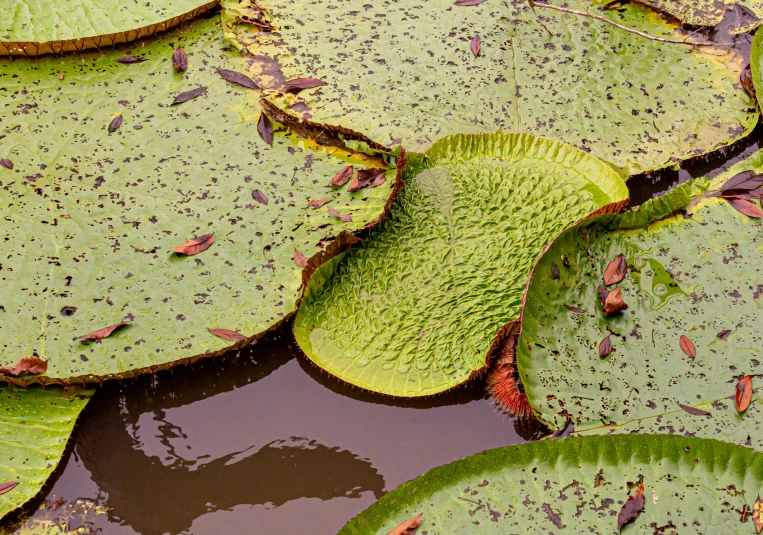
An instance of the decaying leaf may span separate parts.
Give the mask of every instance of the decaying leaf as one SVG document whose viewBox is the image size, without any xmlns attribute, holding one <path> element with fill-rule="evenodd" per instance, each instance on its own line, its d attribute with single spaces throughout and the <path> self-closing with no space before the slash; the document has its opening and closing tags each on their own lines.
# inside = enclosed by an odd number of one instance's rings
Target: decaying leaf
<svg viewBox="0 0 763 535">
<path fill-rule="evenodd" d="M 732 331 L 730 329 L 726 329 L 721 331 L 715 336 L 720 339 L 725 341 L 728 337 Z"/>
<path fill-rule="evenodd" d="M 750 404 L 752 399 L 753 389 L 752 381 L 753 377 L 752 375 L 748 375 L 739 380 L 736 386 L 735 397 L 735 402 L 737 410 L 741 413 L 746 411 Z"/>
<path fill-rule="evenodd" d="M 225 329 L 213 329 L 211 328 L 207 330 L 212 334 L 223 339 L 231 341 L 242 341 L 247 339 L 247 337 L 239 332 Z"/>
<path fill-rule="evenodd" d="M 340 219 L 345 222 L 349 222 L 352 221 L 352 217 L 350 215 L 346 214 L 340 214 L 338 211 L 331 207 L 328 207 L 327 210 L 329 214 Z"/>
<path fill-rule="evenodd" d="M 349 192 L 355 192 L 367 187 L 376 181 L 380 176 L 383 177 L 384 170 L 376 168 L 371 168 L 367 169 L 363 169 L 358 171 L 353 174 L 351 183 L 347 190 Z"/>
<path fill-rule="evenodd" d="M 253 199 L 261 203 L 261 204 L 268 205 L 268 199 L 266 195 L 260 190 L 256 189 L 252 191 L 252 195 Z"/>
<path fill-rule="evenodd" d="M 174 52 L 172 56 L 173 67 L 178 71 L 182 72 L 187 70 L 188 64 L 188 59 L 186 54 L 182 47 L 178 47 Z"/>
<path fill-rule="evenodd" d="M 606 316 L 610 316 L 625 310 L 629 307 L 622 299 L 622 293 L 620 288 L 618 286 L 609 292 L 604 301 L 604 313 Z"/>
<path fill-rule="evenodd" d="M 146 61 L 146 59 L 141 57 L 129 56 L 126 56 L 113 60 L 118 63 L 127 65 L 131 64 L 140 63 Z"/>
<path fill-rule="evenodd" d="M 475 6 L 480 4 L 484 2 L 486 0 L 456 0 L 454 5 L 461 6 Z"/>
<path fill-rule="evenodd" d="M 7 169 L 12 169 L 13 167 L 13 162 L 10 160 L 5 158 L 1 158 L 3 159 L 0 159 L 0 166 Z"/>
<path fill-rule="evenodd" d="M 325 82 L 321 80 L 313 78 L 297 78 L 285 82 L 283 88 L 283 92 L 286 93 L 296 94 L 303 90 L 325 85 Z"/>
<path fill-rule="evenodd" d="M 259 86 L 249 77 L 239 72 L 222 68 L 217 68 L 216 70 L 221 77 L 228 81 L 247 88 L 254 89 L 259 89 Z"/>
<path fill-rule="evenodd" d="M 373 180 L 371 184 L 372 189 L 382 185 L 386 182 L 386 178 L 384 173 L 382 172 L 377 175 Z"/>
<path fill-rule="evenodd" d="M 115 117 L 114 118 L 109 125 L 108 128 L 109 133 L 112 133 L 118 129 L 121 125 L 123 121 L 123 119 L 122 115 L 119 115 Z"/>
<path fill-rule="evenodd" d="M 686 412 L 693 415 L 700 416 L 709 416 L 710 414 L 709 412 L 690 406 L 682 404 L 679 403 L 679 406 Z"/>
<path fill-rule="evenodd" d="M 719 193 L 721 197 L 734 196 L 743 196 L 755 192 L 753 196 L 759 196 L 761 193 L 760 188 L 763 187 L 763 174 L 758 174 L 751 170 L 747 170 L 739 173 L 732 177 L 723 184 Z"/>
<path fill-rule="evenodd" d="M 186 102 L 196 98 L 206 92 L 206 86 L 201 86 L 192 90 L 180 93 L 174 100 L 171 105 L 174 105 Z"/>
<path fill-rule="evenodd" d="M 0 495 L 4 494 L 10 491 L 18 485 L 18 482 L 6 482 L 1 484 L 0 485 Z"/>
<path fill-rule="evenodd" d="M 565 306 L 569 311 L 577 313 L 584 313 L 585 311 L 584 309 L 576 306 L 570 305 L 566 305 L 565 303 Z"/>
<path fill-rule="evenodd" d="M 36 375 L 46 373 L 48 365 L 47 361 L 34 356 L 30 357 L 24 357 L 17 362 L 14 367 L 0 367 L 0 375 L 8 375 L 19 376 L 24 374 Z"/>
<path fill-rule="evenodd" d="M 604 282 L 607 286 L 618 283 L 625 277 L 627 266 L 626 260 L 624 255 L 620 254 L 612 261 L 608 265 L 605 270 L 603 278 Z"/>
<path fill-rule="evenodd" d="M 757 218 L 763 218 L 763 210 L 752 202 L 748 200 L 736 197 L 728 197 L 727 200 L 731 206 L 741 213 L 750 217 Z"/>
<path fill-rule="evenodd" d="M 750 64 L 748 64 L 742 71 L 740 74 L 740 82 L 745 92 L 751 97 L 755 98 L 755 91 Z"/>
<path fill-rule="evenodd" d="M 294 260 L 298 266 L 302 267 L 306 266 L 308 261 L 304 254 L 296 248 L 294 251 Z"/>
<path fill-rule="evenodd" d="M 413 535 L 417 530 L 420 524 L 423 513 L 421 513 L 409 520 L 405 521 L 397 526 L 393 530 L 388 533 L 388 535 Z"/>
<path fill-rule="evenodd" d="M 257 127 L 259 133 L 262 139 L 269 145 L 273 146 L 273 126 L 271 121 L 269 117 L 263 112 L 262 112 L 259 119 Z"/>
<path fill-rule="evenodd" d="M 753 506 L 753 510 L 752 515 L 753 520 L 757 533 L 760 533 L 763 528 L 763 500 L 758 496 Z"/>
<path fill-rule="evenodd" d="M 346 166 L 339 170 L 332 178 L 330 182 L 332 186 L 341 186 L 345 184 L 354 174 L 354 169 L 352 165 Z"/>
<path fill-rule="evenodd" d="M 90 340 L 94 341 L 103 339 L 109 336 L 117 329 L 121 327 L 129 324 L 131 322 L 121 322 L 104 328 L 102 328 L 94 331 L 88 334 L 78 337 L 78 339 L 83 340 Z"/>
<path fill-rule="evenodd" d="M 680 346 L 683 352 L 688 356 L 692 358 L 696 358 L 696 349 L 692 341 L 685 335 L 681 335 L 679 340 Z"/>
<path fill-rule="evenodd" d="M 212 245 L 214 241 L 214 234 L 210 233 L 197 237 L 192 238 L 183 244 L 174 248 L 173 251 L 176 253 L 188 256 L 194 255 L 204 251 Z"/>
<path fill-rule="evenodd" d="M 612 351 L 611 339 L 611 335 L 608 335 L 600 342 L 599 347 L 599 356 L 603 358 L 609 355 Z"/>
<path fill-rule="evenodd" d="M 634 519 L 644 510 L 645 499 L 644 494 L 644 487 L 643 480 L 640 480 L 636 491 L 627 499 L 618 516 L 618 529 L 621 529 L 625 524 Z"/>
<path fill-rule="evenodd" d="M 475 35 L 471 41 L 470 46 L 472 53 L 476 56 L 478 55 L 481 47 L 481 39 L 479 35 Z"/>
<path fill-rule="evenodd" d="M 319 200 L 313 200 L 309 201 L 308 206 L 308 207 L 319 208 L 326 204 L 327 203 L 331 202 L 331 199 L 323 199 Z"/>
</svg>

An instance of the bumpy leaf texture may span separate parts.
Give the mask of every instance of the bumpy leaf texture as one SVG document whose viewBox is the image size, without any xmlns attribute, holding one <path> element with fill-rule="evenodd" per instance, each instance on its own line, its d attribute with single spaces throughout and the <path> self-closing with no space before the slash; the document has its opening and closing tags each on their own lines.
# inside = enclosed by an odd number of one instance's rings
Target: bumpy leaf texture
<svg viewBox="0 0 763 535">
<path fill-rule="evenodd" d="M 124 376 L 165 366 L 170 363 L 222 351 L 232 344 L 209 333 L 208 328 L 236 329 L 248 338 L 263 333 L 294 312 L 304 272 L 291 258 L 296 247 L 310 259 L 334 236 L 372 224 L 382 215 L 396 182 L 394 169 L 384 185 L 351 195 L 345 188 L 327 188 L 332 176 L 350 161 L 357 167 L 385 165 L 376 157 L 306 149 L 305 142 L 277 132 L 271 148 L 258 137 L 259 94 L 231 84 L 217 73 L 218 67 L 246 73 L 246 64 L 213 35 L 219 30 L 215 20 L 201 20 L 172 30 L 139 49 L 147 61 L 127 66 L 113 62 L 124 52 L 109 51 L 26 60 L 0 60 L 0 120 L 8 127 L 2 142 L 17 165 L 2 172 L 0 236 L 4 245 L 0 258 L 0 291 L 5 312 L 0 327 L 0 365 L 12 366 L 20 357 L 36 354 L 50 362 L 46 376 L 33 379 L 43 381 Z M 192 257 L 171 252 L 190 238 L 214 233 L 213 246 Z M 97 343 L 82 344 L 72 338 L 126 320 L 132 324 Z M 352 222 L 341 221 L 324 211 L 307 208 L 310 199 L 330 199 L 338 211 L 352 216 Z M 192 66 L 180 79 L 169 56 L 180 45 L 192 60 Z M 175 93 L 206 86 L 204 96 L 178 106 L 169 106 Z M 111 115 L 118 111 L 126 118 L 122 127 L 109 135 L 107 128 Z M 265 205 L 251 197 L 255 188 L 269 200 Z"/>
<path fill-rule="evenodd" d="M 667 14 L 679 20 L 683 23 L 694 26 L 715 26 L 720 23 L 728 11 L 736 11 L 736 17 L 729 28 L 732 33 L 740 33 L 750 31 L 756 28 L 761 24 L 763 17 L 763 2 L 756 0 L 639 0 L 642 4 L 652 7 L 656 10 Z"/>
<path fill-rule="evenodd" d="M 584 17 L 571 16 L 538 7 L 541 26 L 525 0 L 509 2 L 488 1 L 468 8 L 453 5 L 452 0 L 402 0 L 395 2 L 312 0 L 296 3 L 285 0 L 258 1 L 280 31 L 243 34 L 261 72 L 254 79 L 264 88 L 283 91 L 287 79 L 311 76 L 327 82 L 322 88 L 276 98 L 275 104 L 314 121 L 357 129 L 384 145 L 399 141 L 409 150 L 425 151 L 436 140 L 451 134 L 498 131 L 542 135 L 572 143 L 632 174 L 667 166 L 675 161 L 711 151 L 747 135 L 759 118 L 751 99 L 738 84 L 743 60 L 727 51 L 655 42 Z M 605 14 L 615 21 L 658 36 L 681 38 L 677 24 L 667 23 L 649 9 L 632 2 Z M 573 0 L 564 3 L 569 7 L 599 14 L 603 1 Z M 468 45 L 475 34 L 480 34 L 482 50 L 476 58 Z M 224 7 L 239 8 L 237 0 L 225 0 Z"/>
<path fill-rule="evenodd" d="M 761 403 L 752 403 L 743 416 L 737 412 L 734 401 L 735 385 L 741 376 L 762 373 L 763 357 L 763 235 L 759 221 L 737 212 L 723 199 L 715 196 L 726 180 L 745 169 L 763 170 L 763 152 L 758 152 L 711 182 L 698 178 L 631 212 L 587 222 L 562 234 L 540 258 L 528 287 L 517 351 L 518 367 L 529 401 L 542 420 L 557 430 L 571 417 L 577 433 L 642 432 L 678 433 L 717 438 L 763 450 L 763 438 L 759 431 L 763 416 Z M 573 296 L 589 304 L 598 300 L 597 284 L 610 258 L 622 252 L 633 268 L 619 285 L 630 308 L 618 316 L 605 317 L 596 312 L 572 316 L 562 305 Z M 614 350 L 607 360 L 600 359 L 596 349 L 602 336 L 611 333 Z M 552 264 L 557 262 L 565 254 L 570 264 L 556 281 L 549 276 Z M 717 334 L 732 329 L 724 339 Z"/>
<path fill-rule="evenodd" d="M 422 162 L 409 164 L 404 178 L 406 185 L 391 211 L 389 220 L 361 244 L 322 266 L 310 282 L 295 322 L 295 335 L 300 346 L 316 364 L 345 381 L 367 389 L 400 396 L 421 396 L 443 391 L 462 383 L 485 366 L 486 354 L 500 328 L 518 318 L 524 285 L 536 258 L 550 240 L 569 225 L 601 208 L 614 209 L 628 197 L 624 183 L 608 165 L 569 145 L 534 135 L 455 135 L 435 143 Z"/>
<path fill-rule="evenodd" d="M 393 527 L 424 510 L 419 532 L 431 535 L 533 533 L 587 533 L 605 535 L 617 533 L 618 515 L 627 497 L 633 493 L 628 486 L 643 477 L 646 494 L 660 496 L 655 504 L 652 499 L 640 514 L 623 528 L 623 533 L 651 534 L 660 532 L 656 528 L 666 526 L 664 533 L 696 533 L 699 525 L 715 533 L 752 533 L 752 523 L 741 524 L 739 512 L 746 502 L 751 506 L 763 482 L 763 455 L 750 449 L 714 440 L 658 435 L 629 435 L 614 437 L 592 437 L 549 440 L 491 450 L 436 468 L 394 490 L 348 523 L 338 535 L 386 535 Z"/>
<path fill-rule="evenodd" d="M 39 493 L 43 485 L 59 463 L 79 413 L 85 406 L 93 392 L 72 387 L 64 391 L 57 388 L 31 388 L 24 390 L 13 387 L 1 387 L 0 392 L 0 456 L 4 460 L 0 465 L 0 483 L 17 482 L 17 486 L 10 491 L 0 495 L 0 518 L 20 507 Z"/>
</svg>

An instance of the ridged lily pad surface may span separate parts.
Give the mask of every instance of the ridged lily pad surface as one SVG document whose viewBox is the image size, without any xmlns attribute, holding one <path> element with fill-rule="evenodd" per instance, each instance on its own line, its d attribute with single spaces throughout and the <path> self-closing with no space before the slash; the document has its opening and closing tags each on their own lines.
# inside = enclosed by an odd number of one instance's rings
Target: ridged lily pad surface
<svg viewBox="0 0 763 535">
<path fill-rule="evenodd" d="M 409 165 L 403 190 L 385 223 L 360 245 L 321 267 L 311 280 L 295 321 L 295 335 L 300 346 L 316 364 L 347 382 L 371 390 L 399 396 L 419 396 L 437 393 L 458 385 L 485 366 L 486 354 L 500 328 L 518 317 L 523 287 L 536 257 L 553 237 L 571 224 L 597 210 L 614 209 L 628 197 L 624 183 L 608 165 L 567 144 L 530 135 L 458 135 L 441 140 L 428 150 L 422 163 Z"/>
<path fill-rule="evenodd" d="M 0 392 L 0 457 L 3 461 L 0 465 L 0 483 L 18 483 L 15 487 L 0 496 L 0 518 L 24 504 L 38 494 L 60 461 L 78 416 L 89 400 L 93 392 L 72 387 L 65 391 L 55 388 L 44 390 L 37 388 L 24 390 L 13 387 L 1 387 Z"/>
<path fill-rule="evenodd" d="M 220 0 L 160 0 L 142 1 L 128 0 L 124 1 L 104 0 L 62 0 L 54 2 L 47 0 L 14 0 L 0 11 L 0 54 L 26 55 L 33 56 L 107 46 L 133 40 L 165 30 L 210 9 L 218 4 Z"/>
<path fill-rule="evenodd" d="M 754 401 L 744 414 L 739 414 L 734 401 L 737 381 L 743 376 L 760 374 L 763 356 L 763 232 L 760 221 L 741 214 L 724 199 L 710 196 L 729 178 L 744 170 L 763 171 L 763 152 L 759 152 L 711 182 L 701 178 L 684 185 L 634 211 L 585 223 L 562 234 L 539 260 L 529 284 L 517 351 L 518 369 L 531 405 L 551 428 L 562 429 L 569 418 L 577 432 L 625 432 L 678 433 L 717 438 L 763 450 L 761 398 L 755 391 Z M 627 276 L 617 284 L 629 309 L 608 317 L 602 313 L 598 288 L 607 265 L 622 253 L 627 265 Z M 612 352 L 601 357 L 599 346 L 609 336 Z"/>
<path fill-rule="evenodd" d="M 475 6 L 458 6 L 451 0 L 404 0 L 393 2 L 310 0 L 302 2 L 260 0 L 276 31 L 248 34 L 239 28 L 237 38 L 247 45 L 262 73 L 257 79 L 268 89 L 281 90 L 290 78 L 311 77 L 324 81 L 327 85 L 282 97 L 272 94 L 278 104 L 314 121 L 354 128 L 382 144 L 401 143 L 409 150 L 424 150 L 439 138 L 458 133 L 497 132 L 533 133 L 569 142 L 623 169 L 626 175 L 657 168 L 719 148 L 747 135 L 758 119 L 754 104 L 738 82 L 743 63 L 728 51 L 656 42 L 587 18 L 536 8 L 540 22 L 524 0 L 511 2 L 487 1 Z M 615 21 L 658 36 L 680 39 L 687 37 L 648 8 L 631 3 L 611 11 L 600 11 L 604 1 L 570 0 L 564 6 L 607 16 Z M 482 39 L 478 56 L 469 49 L 475 34 Z M 241 4 L 232 0 L 226 3 L 236 8 L 234 19 L 241 16 Z M 258 14 L 250 8 L 249 19 Z"/>
<path fill-rule="evenodd" d="M 736 2 L 728 0 L 638 0 L 642 3 L 679 20 L 683 23 L 695 26 L 715 26 L 720 23 L 728 11 L 732 10 L 737 6 L 743 10 L 741 14 L 746 20 L 742 20 L 730 29 L 735 32 L 749 31 L 759 26 L 763 17 L 763 2 L 756 0 L 749 0 Z"/>
<path fill-rule="evenodd" d="M 746 504 L 751 509 L 763 483 L 763 454 L 741 447 L 711 440 L 671 436 L 634 435 L 613 437 L 592 437 L 543 441 L 491 450 L 439 467 L 397 488 L 352 520 L 340 531 L 340 535 L 386 535 L 396 526 L 418 514 L 423 514 L 419 532 L 431 535 L 532 533 L 577 533 L 608 534 L 619 533 L 617 526 L 618 515 L 624 503 L 634 490 L 631 486 L 643 478 L 645 505 L 638 517 L 623 528 L 622 533 L 637 534 L 755 533 L 750 517 L 744 524 L 739 519 Z"/>
<path fill-rule="evenodd" d="M 115 62 L 125 51 L 42 58 L 38 61 L 0 60 L 0 119 L 4 131 L 2 157 L 13 161 L 13 169 L 0 168 L 1 235 L 4 244 L 0 270 L 0 364 L 13 365 L 19 358 L 36 353 L 49 361 L 47 375 L 28 378 L 43 382 L 126 376 L 204 354 L 220 352 L 233 343 L 207 332 L 211 327 L 236 331 L 250 338 L 272 328 L 296 309 L 304 270 L 295 261 L 295 248 L 310 259 L 332 236 L 371 224 L 382 215 L 395 183 L 395 170 L 388 171 L 385 184 L 353 193 L 329 185 L 330 178 L 348 162 L 357 165 L 385 165 L 383 161 L 328 148 L 322 151 L 303 148 L 309 144 L 276 132 L 272 148 L 258 136 L 259 92 L 226 82 L 215 68 L 244 70 L 223 42 L 216 20 L 199 20 L 191 26 L 179 27 L 129 52 L 147 60 L 126 66 Z M 195 237 L 214 233 L 213 245 L 196 256 L 174 254 L 172 249 Z M 131 322 L 99 342 L 80 341 L 75 338 L 121 322 Z M 170 57 L 178 45 L 188 54 L 188 72 L 176 74 Z M 200 97 L 172 106 L 179 94 L 206 87 Z M 307 206 L 310 200 L 331 200 L 330 204 L 317 209 Z M 330 206 L 353 221 L 344 221 L 326 211 Z M 124 122 L 111 132 L 117 115 Z"/>
</svg>

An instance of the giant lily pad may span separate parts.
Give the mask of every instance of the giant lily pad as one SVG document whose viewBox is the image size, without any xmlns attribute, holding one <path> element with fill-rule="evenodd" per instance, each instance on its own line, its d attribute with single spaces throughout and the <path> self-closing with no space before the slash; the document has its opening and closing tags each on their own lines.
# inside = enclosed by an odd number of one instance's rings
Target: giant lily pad
<svg viewBox="0 0 763 535">
<path fill-rule="evenodd" d="M 759 152 L 711 182 L 698 178 L 628 213 L 584 223 L 563 233 L 539 260 L 529 284 L 517 348 L 517 365 L 530 403 L 542 420 L 555 429 L 565 428 L 569 419 L 577 432 L 622 432 L 627 431 L 679 433 L 718 438 L 763 450 L 763 439 L 759 431 L 763 416 L 758 395 L 744 414 L 738 413 L 734 400 L 737 382 L 742 376 L 762 373 L 763 349 L 760 327 L 763 323 L 763 242 L 762 222 L 736 211 L 728 201 L 711 195 L 730 178 L 745 170 L 763 171 L 763 152 Z M 625 279 L 607 289 L 620 288 L 628 310 L 606 317 L 602 312 L 598 288 L 607 265 L 622 253 L 628 270 Z M 601 356 L 600 343 L 609 336 L 612 352 Z M 570 305 L 584 310 L 570 311 Z"/>
<path fill-rule="evenodd" d="M 658 168 L 717 149 L 747 135 L 758 120 L 754 104 L 738 83 L 743 61 L 727 51 L 656 42 L 587 18 L 536 8 L 540 22 L 524 0 L 511 2 L 487 1 L 475 6 L 458 6 L 451 0 L 403 0 L 391 3 L 350 0 L 337 4 L 331 0 L 304 1 L 262 0 L 257 3 L 267 15 L 260 27 L 270 24 L 276 31 L 252 33 L 229 31 L 231 40 L 249 48 L 261 73 L 257 80 L 270 89 L 286 92 L 288 79 L 310 77 L 324 81 L 324 86 L 281 96 L 273 92 L 274 102 L 295 114 L 321 122 L 350 127 L 383 144 L 402 143 L 408 150 L 424 150 L 440 137 L 461 133 L 496 132 L 532 133 L 569 142 L 623 169 L 626 175 Z M 675 26 L 643 6 L 626 3 L 620 10 L 602 12 L 612 20 L 657 36 L 684 39 Z M 229 1 L 223 4 L 231 20 L 255 20 L 263 15 L 245 2 Z M 563 5 L 599 14 L 604 1 L 571 0 Z M 469 48 L 474 35 L 481 36 L 481 48 L 477 56 Z"/>
<path fill-rule="evenodd" d="M 149 2 L 125 1 L 116 3 L 112 0 L 62 0 L 54 2 L 46 0 L 18 0 L 0 11 L 0 55 L 13 55 L 34 56 L 109 46 L 152 35 L 159 31 L 163 31 L 205 12 L 219 4 L 219 0 L 153 0 Z"/>
<path fill-rule="evenodd" d="M 0 518 L 23 505 L 39 493 L 46 481 L 59 464 L 78 416 L 94 392 L 71 387 L 67 390 L 30 388 L 23 390 L 12 387 L 2 387 L 0 391 L 0 457 L 4 461 L 0 465 L 0 484 L 16 483 L 15 487 L 0 495 Z"/>
<path fill-rule="evenodd" d="M 114 61 L 126 52 L 93 53 L 34 61 L 0 60 L 0 119 L 4 128 L 3 158 L 13 161 L 12 169 L 0 168 L 3 253 L 0 259 L 1 364 L 10 365 L 33 352 L 50 361 L 47 374 L 28 379 L 43 382 L 127 376 L 231 348 L 231 336 L 250 340 L 294 313 L 303 280 L 303 269 L 295 260 L 296 249 L 308 259 L 318 254 L 332 238 L 372 224 L 381 217 L 396 185 L 395 170 L 388 170 L 385 184 L 352 193 L 329 185 L 330 178 L 345 164 L 384 166 L 384 161 L 275 133 L 272 148 L 258 135 L 259 91 L 228 83 L 215 68 L 240 69 L 236 54 L 226 51 L 215 20 L 201 20 L 165 33 L 134 52 L 147 61 L 124 66 Z M 173 253 L 174 248 L 195 237 L 214 233 L 212 246 L 192 257 Z M 178 45 L 188 54 L 188 72 L 175 74 L 170 56 Z M 74 339 L 123 322 L 129 322 L 101 341 Z M 172 106 L 179 94 L 206 88 L 194 99 Z M 211 334 L 208 329 L 237 330 L 226 339 Z M 307 207 L 311 200 L 331 200 L 321 208 Z M 345 221 L 327 211 L 328 206 L 353 220 Z M 118 113 L 123 123 L 113 129 Z"/>
<path fill-rule="evenodd" d="M 642 478 L 645 499 L 644 510 L 623 529 L 622 533 L 753 533 L 750 511 L 763 483 L 763 453 L 713 440 L 672 436 L 634 435 L 613 437 L 591 437 L 537 442 L 491 450 L 436 468 L 394 490 L 352 520 L 340 531 L 340 535 L 388 534 L 395 527 L 418 514 L 423 514 L 418 533 L 430 534 L 583 533 L 604 534 L 617 533 L 618 515 L 627 499 L 636 490 L 632 486 Z M 746 504 L 749 509 L 745 524 L 739 520 Z"/>
<path fill-rule="evenodd" d="M 295 322 L 295 335 L 300 346 L 316 364 L 345 381 L 367 389 L 400 396 L 419 396 L 441 392 L 462 383 L 485 366 L 485 356 L 500 328 L 518 317 L 523 287 L 536 257 L 551 239 L 569 225 L 599 209 L 617 210 L 628 196 L 624 183 L 608 165 L 567 144 L 529 135 L 455 135 L 435 143 L 419 165 L 410 165 L 405 187 L 385 224 L 366 241 L 321 267 L 310 282 Z"/>
<path fill-rule="evenodd" d="M 759 26 L 763 17 L 763 2 L 755 0 L 638 0 L 643 4 L 674 17 L 683 23 L 695 26 L 715 26 L 721 22 L 727 11 L 732 10 L 735 6 L 739 6 L 742 15 L 745 19 L 734 25 L 731 29 L 735 33 L 749 31 Z"/>
</svg>

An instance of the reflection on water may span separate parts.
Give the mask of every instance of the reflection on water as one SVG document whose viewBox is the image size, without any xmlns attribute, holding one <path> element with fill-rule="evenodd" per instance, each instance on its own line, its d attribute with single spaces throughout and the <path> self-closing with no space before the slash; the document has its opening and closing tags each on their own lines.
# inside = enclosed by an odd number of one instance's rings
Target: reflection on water
<svg viewBox="0 0 763 535">
<path fill-rule="evenodd" d="M 74 451 L 46 499 L 88 500 L 106 512 L 88 520 L 88 526 L 108 534 L 141 534 L 292 533 L 331 534 L 387 491 L 435 466 L 487 449 L 538 438 L 543 432 L 531 422 L 513 422 L 496 410 L 479 383 L 436 397 L 408 401 L 362 392 L 332 378 L 304 359 L 293 340 L 289 324 L 237 355 L 230 355 L 122 383 L 106 383 L 85 413 L 78 430 Z"/>
</svg>

